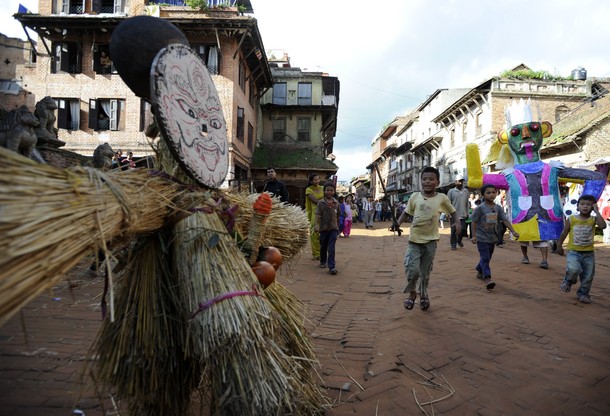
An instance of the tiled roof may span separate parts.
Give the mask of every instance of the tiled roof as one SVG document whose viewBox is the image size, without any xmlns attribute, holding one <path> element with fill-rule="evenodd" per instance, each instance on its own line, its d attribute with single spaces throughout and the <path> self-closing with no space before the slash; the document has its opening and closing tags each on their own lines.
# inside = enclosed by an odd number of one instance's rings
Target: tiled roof
<svg viewBox="0 0 610 416">
<path fill-rule="evenodd" d="M 558 122 L 553 125 L 553 134 L 544 141 L 542 149 L 552 148 L 560 145 L 572 139 L 593 128 L 601 122 L 610 117 L 610 98 L 606 96 L 597 100 L 583 103 Z"/>
<path fill-rule="evenodd" d="M 318 170 L 333 171 L 335 172 L 339 169 L 337 165 L 308 149 L 298 148 L 283 146 L 267 146 L 263 145 L 255 149 L 251 165 L 252 169 L 264 169 L 269 166 L 273 166 L 277 169 L 298 169 L 309 170 L 314 169 Z"/>
</svg>

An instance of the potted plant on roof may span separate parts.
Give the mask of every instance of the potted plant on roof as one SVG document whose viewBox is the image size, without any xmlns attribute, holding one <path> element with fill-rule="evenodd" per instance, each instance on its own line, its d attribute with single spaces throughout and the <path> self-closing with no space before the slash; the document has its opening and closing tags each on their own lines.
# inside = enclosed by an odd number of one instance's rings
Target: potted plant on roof
<svg viewBox="0 0 610 416">
<path fill-rule="evenodd" d="M 186 0 L 185 3 L 192 8 L 205 12 L 208 16 L 213 17 L 227 17 L 239 14 L 238 13 L 238 7 L 231 6 L 230 1 L 220 2 L 214 5 L 210 5 L 208 0 Z"/>
</svg>

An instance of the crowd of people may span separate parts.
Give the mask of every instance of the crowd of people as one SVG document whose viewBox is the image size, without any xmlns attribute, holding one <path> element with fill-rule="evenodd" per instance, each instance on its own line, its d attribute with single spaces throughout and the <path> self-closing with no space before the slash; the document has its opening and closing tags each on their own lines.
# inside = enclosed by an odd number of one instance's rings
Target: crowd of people
<svg viewBox="0 0 610 416">
<path fill-rule="evenodd" d="M 338 196 L 333 182 L 322 183 L 319 175 L 311 173 L 305 195 L 305 209 L 310 225 L 310 240 L 312 259 L 319 262 L 319 268 L 326 269 L 333 275 L 338 273 L 335 251 L 337 239 L 350 237 L 353 224 L 363 223 L 366 229 L 374 229 L 374 223 L 393 221 L 389 230 L 397 231 L 403 222 L 410 222 L 409 240 L 404 262 L 407 284 L 404 290 L 407 295 L 404 305 L 407 310 L 413 309 L 418 295 L 421 309 L 426 310 L 431 306 L 428 291 L 429 281 L 440 235 L 439 231 L 449 219 L 450 233 L 450 250 L 457 250 L 464 247 L 464 241 L 469 241 L 477 247 L 479 258 L 473 268 L 477 279 L 481 280 L 488 291 L 497 287 L 492 277 L 491 262 L 495 248 L 504 248 L 506 231 L 519 243 L 523 264 L 530 264 L 528 252 L 529 245 L 540 249 L 541 257 L 540 268 L 549 269 L 548 254 L 550 245 L 560 255 L 564 254 L 563 244 L 567 240 L 567 257 L 565 278 L 560 288 L 567 293 L 580 278 L 580 285 L 577 294 L 580 303 L 590 304 L 590 290 L 594 275 L 594 237 L 596 227 L 603 230 L 605 244 L 610 244 L 610 202 L 599 211 L 595 197 L 583 194 L 578 200 L 576 214 L 565 216 L 563 231 L 557 240 L 550 241 L 526 239 L 517 231 L 511 222 L 509 212 L 510 207 L 506 191 L 488 182 L 479 189 L 471 190 L 465 185 L 465 177 L 458 176 L 453 187 L 446 194 L 439 192 L 440 174 L 436 168 L 426 166 L 420 174 L 421 191 L 413 193 L 407 201 L 398 203 L 394 206 L 385 199 L 375 199 L 370 195 L 358 197 L 352 194 Z M 268 168 L 268 180 L 263 190 L 280 197 L 281 201 L 288 202 L 286 186 L 275 178 L 275 168 Z"/>
<path fill-rule="evenodd" d="M 135 169 L 136 167 L 135 161 L 133 157 L 133 152 L 129 151 L 126 156 L 123 156 L 123 151 L 119 148 L 115 153 L 112 160 L 111 169 L 119 169 L 124 170 Z"/>
</svg>

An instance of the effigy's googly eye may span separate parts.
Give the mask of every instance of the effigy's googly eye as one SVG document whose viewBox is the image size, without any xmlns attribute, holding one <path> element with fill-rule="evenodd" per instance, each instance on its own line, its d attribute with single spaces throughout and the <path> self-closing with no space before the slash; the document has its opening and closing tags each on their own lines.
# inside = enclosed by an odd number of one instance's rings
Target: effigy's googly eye
<svg viewBox="0 0 610 416">
<path fill-rule="evenodd" d="M 511 128 L 510 132 L 511 136 L 515 137 L 520 135 L 521 131 L 520 129 L 516 128 Z"/>
<path fill-rule="evenodd" d="M 540 124 L 538 123 L 533 123 L 531 124 L 530 125 L 530 130 L 536 132 L 540 130 Z"/>
</svg>

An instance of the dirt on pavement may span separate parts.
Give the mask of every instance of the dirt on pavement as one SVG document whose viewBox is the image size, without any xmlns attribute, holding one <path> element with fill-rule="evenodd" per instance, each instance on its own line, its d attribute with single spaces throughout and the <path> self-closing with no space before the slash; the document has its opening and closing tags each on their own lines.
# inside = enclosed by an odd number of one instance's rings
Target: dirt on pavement
<svg viewBox="0 0 610 416">
<path fill-rule="evenodd" d="M 376 223 L 373 231 L 356 224 L 350 238 L 340 238 L 337 243 L 337 276 L 319 268 L 307 248 L 296 262 L 282 267 L 279 279 L 308 306 L 310 335 L 320 362 L 319 372 L 329 398 L 326 415 L 606 415 L 610 414 L 610 281 L 610 246 L 596 245 L 596 274 L 591 293 L 593 302 L 586 306 L 576 300 L 577 284 L 569 294 L 559 290 L 566 258 L 549 253 L 549 270 L 539 269 L 540 251 L 529 247 L 531 264 L 523 265 L 518 244 L 508 240 L 504 248 L 496 248 L 491 265 L 496 288 L 489 292 L 475 276 L 474 267 L 478 260 L 476 246 L 465 240 L 465 247 L 452 252 L 449 248 L 449 229 L 442 230 L 430 283 L 430 310 L 422 311 L 417 303 L 411 312 L 403 307 L 405 280 L 403 262 L 409 232 L 398 237 L 387 230 L 388 223 Z M 116 414 L 110 397 L 98 398 L 82 365 L 92 359 L 89 349 L 100 326 L 99 304 L 103 282 L 85 276 L 85 261 L 62 284 L 32 302 L 0 329 L 0 415 L 69 415 L 78 406 L 87 416 Z"/>
</svg>

